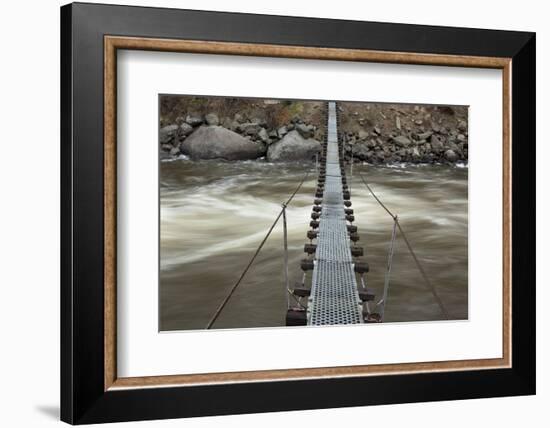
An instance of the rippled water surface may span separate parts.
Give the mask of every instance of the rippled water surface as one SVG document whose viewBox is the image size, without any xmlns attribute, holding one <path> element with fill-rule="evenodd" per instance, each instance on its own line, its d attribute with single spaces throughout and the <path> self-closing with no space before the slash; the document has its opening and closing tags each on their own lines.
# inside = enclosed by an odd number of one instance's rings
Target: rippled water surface
<svg viewBox="0 0 550 428">
<path fill-rule="evenodd" d="M 191 161 L 182 159 L 161 163 L 161 207 L 160 316 L 161 330 L 201 329 L 205 327 L 218 306 L 242 272 L 278 213 L 282 204 L 294 190 L 306 171 L 314 167 L 310 164 L 270 164 L 263 161 L 232 162 L 210 161 Z M 383 166 L 355 165 L 352 186 L 352 201 L 360 237 L 370 268 L 367 280 L 378 296 L 382 295 L 387 254 L 392 228 L 392 220 L 373 198 L 357 176 L 358 171 L 365 176 L 380 199 L 396 214 L 432 282 L 453 319 L 466 319 L 468 314 L 468 258 L 467 247 L 468 225 L 467 184 L 468 168 L 452 166 Z M 283 274 L 282 223 L 279 223 L 245 278 L 216 322 L 215 328 L 270 327 L 284 325 L 286 302 Z M 384 321 L 412 321 L 441 319 L 441 313 L 408 251 L 402 238 L 398 237 Z M 303 248 L 310 218 L 316 176 L 313 172 L 288 208 L 289 258 L 291 284 L 301 279 L 300 259 L 304 257 Z"/>
</svg>

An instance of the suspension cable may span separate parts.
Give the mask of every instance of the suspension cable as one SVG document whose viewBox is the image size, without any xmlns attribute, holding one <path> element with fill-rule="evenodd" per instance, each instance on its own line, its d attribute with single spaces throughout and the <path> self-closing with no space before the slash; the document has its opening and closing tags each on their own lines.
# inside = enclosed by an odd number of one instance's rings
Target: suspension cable
<svg viewBox="0 0 550 428">
<path fill-rule="evenodd" d="M 395 216 L 392 232 L 392 237 L 390 245 L 388 250 L 388 254 L 384 282 L 383 296 L 381 300 L 377 304 L 377 306 L 380 306 L 380 319 L 382 323 L 384 320 L 385 308 L 388 297 L 389 286 L 392 264 L 393 257 L 395 249 L 395 245 L 397 228 L 398 223 L 397 220 L 397 216 Z"/>
<path fill-rule="evenodd" d="M 425 271 L 411 245 L 396 215 L 393 214 L 382 202 L 376 195 L 365 179 L 361 173 L 358 173 L 361 179 L 369 191 L 375 199 L 388 214 L 392 217 L 400 232 L 405 242 L 408 249 L 412 256 L 414 261 L 422 276 L 426 284 L 431 292 L 439 307 L 445 319 L 450 319 L 449 314 L 442 301 L 434 286 L 429 279 Z"/>
<path fill-rule="evenodd" d="M 417 266 L 430 290 L 434 298 L 438 304 L 442 313 L 446 319 L 451 319 L 441 299 L 434 286 L 429 279 L 424 269 L 420 263 L 410 243 L 399 222 L 397 220 L 396 223 L 407 246 Z"/>
<path fill-rule="evenodd" d="M 305 181 L 309 174 L 308 170 L 297 187 L 283 206 L 270 228 L 242 273 L 227 295 L 219 306 L 205 328 L 210 329 L 217 319 L 222 311 L 245 276 L 255 260 L 276 225 L 283 214 L 284 210 L 290 203 Z"/>
<path fill-rule="evenodd" d="M 361 173 L 358 173 L 358 174 L 365 185 L 369 191 L 375 199 L 388 214 L 395 220 L 396 216 L 388 209 L 376 195 L 371 188 Z"/>
</svg>

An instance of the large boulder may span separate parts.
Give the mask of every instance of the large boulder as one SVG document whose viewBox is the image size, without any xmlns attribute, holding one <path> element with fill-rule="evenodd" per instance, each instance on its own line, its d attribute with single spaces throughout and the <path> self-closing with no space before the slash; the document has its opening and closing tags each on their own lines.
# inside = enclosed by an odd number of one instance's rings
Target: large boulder
<svg viewBox="0 0 550 428">
<path fill-rule="evenodd" d="M 202 126 L 183 141 L 180 147 L 182 153 L 194 159 L 213 159 L 240 160 L 255 159 L 265 155 L 265 145 L 260 142 L 255 142 L 243 137 L 236 133 L 220 126 Z"/>
<path fill-rule="evenodd" d="M 304 139 L 298 131 L 294 130 L 285 135 L 285 137 L 279 141 L 270 145 L 267 152 L 267 160 L 271 162 L 285 161 L 311 160 L 321 149 L 321 144 L 319 141 L 312 139 Z"/>
</svg>

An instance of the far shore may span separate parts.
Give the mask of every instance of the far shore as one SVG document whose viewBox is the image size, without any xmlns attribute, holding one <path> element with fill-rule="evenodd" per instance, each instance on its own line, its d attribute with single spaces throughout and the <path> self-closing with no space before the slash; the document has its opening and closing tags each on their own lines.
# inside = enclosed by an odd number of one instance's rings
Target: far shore
<svg viewBox="0 0 550 428">
<path fill-rule="evenodd" d="M 317 101 L 292 101 L 164 96 L 169 99 L 161 99 L 161 110 L 159 138 L 162 159 L 186 156 L 194 160 L 205 159 L 242 160 L 265 159 L 269 162 L 280 162 L 314 160 L 325 138 L 325 103 Z M 443 106 L 339 102 L 340 128 L 344 146 L 344 157 L 347 161 L 362 162 L 375 165 L 394 164 L 449 164 L 468 165 L 468 109 L 462 106 Z"/>
</svg>

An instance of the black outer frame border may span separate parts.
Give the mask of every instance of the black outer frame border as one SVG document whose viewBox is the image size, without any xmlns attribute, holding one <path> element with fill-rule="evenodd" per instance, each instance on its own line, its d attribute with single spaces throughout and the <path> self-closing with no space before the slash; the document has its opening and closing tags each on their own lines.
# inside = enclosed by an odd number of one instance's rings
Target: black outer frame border
<svg viewBox="0 0 550 428">
<path fill-rule="evenodd" d="M 339 407 L 535 394 L 535 96 L 535 33 L 258 15 L 76 3 L 61 7 L 61 420 L 76 424 Z M 103 188 L 103 35 L 110 35 L 312 46 L 458 55 L 512 57 L 512 162 L 513 168 L 512 211 L 512 368 L 352 378 L 301 380 L 201 386 L 104 391 Z"/>
</svg>

